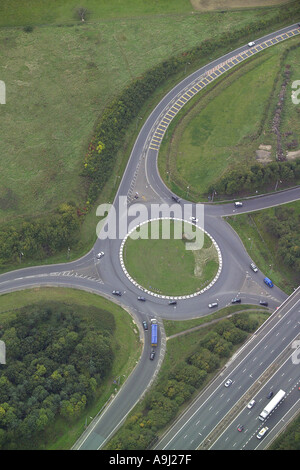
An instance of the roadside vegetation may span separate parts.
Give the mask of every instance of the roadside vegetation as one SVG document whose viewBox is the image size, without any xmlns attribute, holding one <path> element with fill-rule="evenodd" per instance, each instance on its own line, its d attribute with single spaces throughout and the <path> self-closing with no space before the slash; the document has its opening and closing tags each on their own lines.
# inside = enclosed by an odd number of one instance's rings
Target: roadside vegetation
<svg viewBox="0 0 300 470">
<path fill-rule="evenodd" d="M 116 391 L 134 367 L 141 351 L 138 335 L 128 314 L 121 308 L 98 296 L 69 289 L 44 288 L 1 295 L 0 330 L 0 339 L 5 342 L 7 360 L 5 365 L 0 365 L 0 449 L 70 449 L 91 419 L 86 417 L 95 416 L 105 403 Z"/>
<path fill-rule="evenodd" d="M 272 279 L 274 283 L 284 291 L 290 295 L 300 282 L 300 235 L 299 231 L 300 221 L 300 201 L 295 202 L 249 214 L 244 214 L 227 217 L 226 220 L 238 234 L 242 241 L 248 253 L 262 272 Z"/>
<path fill-rule="evenodd" d="M 270 447 L 269 450 L 300 450 L 300 416 L 298 416 L 286 429 L 284 433 L 279 436 Z"/>
<path fill-rule="evenodd" d="M 248 311 L 241 313 L 237 313 L 230 318 L 224 319 L 210 325 L 203 325 L 203 328 L 188 331 L 188 332 L 167 341 L 167 349 L 164 361 L 155 384 L 147 395 L 133 410 L 123 426 L 105 448 L 109 450 L 141 450 L 153 447 L 164 430 L 199 392 L 222 368 L 229 358 L 236 350 L 259 325 L 267 319 L 268 314 L 263 312 Z M 180 322 L 182 330 L 184 322 Z"/>
</svg>

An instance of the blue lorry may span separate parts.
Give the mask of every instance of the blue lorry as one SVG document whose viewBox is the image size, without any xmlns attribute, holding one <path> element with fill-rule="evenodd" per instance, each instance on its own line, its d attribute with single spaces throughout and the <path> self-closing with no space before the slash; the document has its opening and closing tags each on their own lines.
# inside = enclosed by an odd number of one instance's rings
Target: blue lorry
<svg viewBox="0 0 300 470">
<path fill-rule="evenodd" d="M 157 333 L 158 327 L 157 323 L 155 319 L 151 319 L 151 345 L 152 347 L 157 346 Z"/>
</svg>

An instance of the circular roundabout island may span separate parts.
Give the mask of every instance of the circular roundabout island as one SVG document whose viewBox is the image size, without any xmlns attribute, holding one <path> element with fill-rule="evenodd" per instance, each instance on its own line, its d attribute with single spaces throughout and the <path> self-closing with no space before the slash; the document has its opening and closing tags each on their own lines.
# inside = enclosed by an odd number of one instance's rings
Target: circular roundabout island
<svg viewBox="0 0 300 470">
<path fill-rule="evenodd" d="M 222 266 L 222 260 L 221 253 L 214 239 L 205 231 L 192 222 L 169 218 L 153 219 L 140 224 L 130 231 L 122 243 L 120 251 L 120 259 L 123 270 L 130 281 L 145 292 L 152 295 L 170 299 L 179 298 L 187 298 L 200 294 L 210 288 L 216 281 L 219 276 Z"/>
</svg>

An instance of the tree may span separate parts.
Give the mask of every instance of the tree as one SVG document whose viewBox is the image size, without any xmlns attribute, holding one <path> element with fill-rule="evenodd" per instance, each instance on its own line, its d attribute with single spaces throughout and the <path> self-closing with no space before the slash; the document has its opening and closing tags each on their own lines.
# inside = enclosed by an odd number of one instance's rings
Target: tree
<svg viewBox="0 0 300 470">
<path fill-rule="evenodd" d="M 81 21 L 84 22 L 86 18 L 88 12 L 87 8 L 82 7 L 78 7 L 76 11 L 77 14 Z"/>
</svg>

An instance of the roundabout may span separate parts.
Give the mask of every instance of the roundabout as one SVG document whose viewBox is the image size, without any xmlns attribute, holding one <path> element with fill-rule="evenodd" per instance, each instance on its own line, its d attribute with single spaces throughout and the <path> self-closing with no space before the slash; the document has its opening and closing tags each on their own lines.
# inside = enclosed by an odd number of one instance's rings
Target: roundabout
<svg viewBox="0 0 300 470">
<path fill-rule="evenodd" d="M 124 273 L 131 282 L 143 292 L 158 298 L 165 299 L 182 300 L 192 298 L 204 293 L 213 286 L 219 277 L 222 269 L 222 257 L 220 249 L 211 235 L 205 230 L 195 225 L 191 222 L 175 218 L 159 218 L 146 221 L 133 228 L 127 235 L 122 242 L 120 250 L 120 263 Z M 137 276 L 131 275 L 132 271 L 128 272 L 124 258 L 124 253 L 127 247 L 126 244 L 133 236 L 135 241 L 140 235 L 137 231 L 141 232 L 145 227 L 144 234 L 148 243 L 142 246 L 138 253 L 133 253 L 137 258 L 137 263 L 140 264 L 144 256 L 144 246 L 148 246 L 146 250 L 150 252 L 150 257 L 156 260 L 160 257 L 162 249 L 161 245 L 154 251 L 155 242 L 161 241 L 161 237 L 155 238 L 155 240 L 148 240 L 148 226 L 159 221 L 171 222 L 171 230 L 175 221 L 181 226 L 183 221 L 185 228 L 191 228 L 191 236 L 193 236 L 192 228 L 197 230 L 201 234 L 199 238 L 204 240 L 198 240 L 199 246 L 196 248 L 188 249 L 184 247 L 180 249 L 180 245 L 185 245 L 188 239 L 184 240 L 188 235 L 179 230 L 176 248 L 174 252 L 169 253 L 170 247 L 174 240 L 166 239 L 165 249 L 169 255 L 165 257 L 161 256 L 161 264 L 158 270 L 162 271 L 162 265 L 169 264 L 167 273 L 163 272 L 157 272 L 157 263 L 147 269 L 147 262 L 142 264 L 141 270 L 146 269 L 146 274 L 151 283 L 156 282 L 159 287 L 159 292 L 155 292 L 150 284 L 148 289 L 136 280 L 141 273 L 137 272 Z M 193 280 L 199 280 L 204 286 L 192 291 L 190 286 L 187 293 L 177 293 L 180 280 L 183 276 L 188 276 Z M 178 271 L 183 261 L 185 249 L 187 255 L 189 254 L 193 264 L 193 276 L 189 276 L 189 272 L 191 267 L 189 262 L 187 269 L 182 272 Z M 197 268 L 202 272 L 209 263 L 213 264 L 212 269 L 213 272 L 205 276 L 194 275 Z M 173 269 L 177 269 L 175 272 L 175 279 L 172 279 L 163 289 L 161 284 L 168 275 Z M 202 253 L 210 251 L 208 258 L 204 261 L 199 260 L 199 253 Z M 136 242 L 133 242 L 131 251 L 135 252 L 136 248 Z M 174 257 L 180 256 L 180 259 L 176 258 L 177 264 L 174 265 Z M 177 287 L 173 285 L 177 276 Z M 150 268 L 154 268 L 154 276 L 152 279 L 153 272 Z M 159 273 L 162 277 L 155 278 Z M 170 292 L 162 292 L 167 289 Z M 170 294 L 171 289 L 175 292 Z M 161 230 L 160 233 L 155 235 L 161 235 Z"/>
<path fill-rule="evenodd" d="M 235 231 L 226 222 L 225 218 L 236 214 L 237 210 L 232 203 L 215 205 L 207 204 L 204 210 L 205 227 L 200 228 L 211 240 L 218 254 L 218 265 L 217 272 L 204 288 L 185 295 L 170 295 L 153 292 L 140 284 L 127 269 L 124 259 L 124 246 L 130 234 L 137 229 L 137 225 L 120 239 L 98 239 L 91 251 L 81 258 L 73 262 L 48 266 L 39 266 L 8 272 L 0 276 L 0 294 L 42 286 L 51 286 L 70 287 L 96 293 L 120 304 L 132 317 L 139 330 L 143 343 L 143 348 L 140 359 L 121 389 L 110 404 L 91 424 L 75 445 L 74 449 L 89 450 L 102 448 L 121 425 L 133 408 L 153 383 L 161 366 L 166 348 L 166 341 L 162 320 L 167 319 L 177 320 L 197 318 L 208 315 L 209 311 L 208 303 L 217 301 L 220 309 L 230 304 L 232 298 L 239 294 L 243 302 L 257 305 L 262 296 L 268 299 L 269 307 L 274 311 L 287 299 L 287 295 L 276 286 L 270 291 L 263 284 L 264 273 L 252 273 L 249 267 L 252 261 Z M 252 55 L 300 33 L 298 25 L 292 25 L 283 29 L 256 40 L 256 46 L 250 49 L 245 45 L 209 64 L 187 77 L 166 95 L 150 114 L 138 135 L 114 200 L 114 208 L 119 218 L 135 203 L 133 196 L 137 186 L 147 190 L 147 202 L 171 204 L 174 195 L 164 184 L 157 170 L 157 157 L 161 141 L 171 120 L 191 97 L 220 75 Z M 248 199 L 237 213 L 250 212 L 300 199 L 300 187 L 290 190 Z M 159 326 L 157 353 L 154 361 L 148 361 L 151 348 L 149 339 L 142 330 L 142 322 L 155 318 Z M 180 299 L 175 309 L 169 309 L 167 299 Z M 114 289 L 122 292 L 122 297 L 115 299 L 111 294 Z M 137 300 L 142 291 L 148 301 L 141 303 Z M 223 400 L 224 407 L 220 416 L 227 413 L 226 404 Z M 126 204 L 119 205 L 120 198 L 126 198 Z M 98 253 L 104 253 L 100 260 L 96 257 Z M 148 224 L 150 220 L 144 220 L 141 224 Z"/>
</svg>

